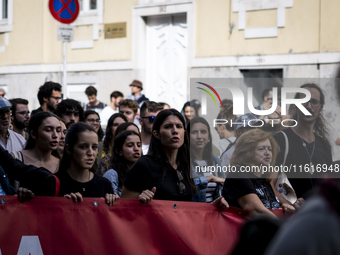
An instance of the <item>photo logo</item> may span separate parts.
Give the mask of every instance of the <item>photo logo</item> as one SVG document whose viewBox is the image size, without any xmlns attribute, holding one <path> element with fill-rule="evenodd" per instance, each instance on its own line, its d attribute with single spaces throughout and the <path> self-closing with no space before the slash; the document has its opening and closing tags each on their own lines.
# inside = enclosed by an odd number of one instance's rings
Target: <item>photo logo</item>
<svg viewBox="0 0 340 255">
<path fill-rule="evenodd" d="M 215 93 L 218 98 L 220 102 L 221 107 L 222 106 L 222 102 L 220 97 L 219 95 L 213 87 L 207 84 L 200 82 L 196 82 L 199 84 L 203 85 L 207 87 Z M 216 99 L 215 101 L 215 99 L 211 93 L 212 92 L 210 92 L 207 90 L 203 88 L 199 87 L 197 87 L 197 88 L 202 90 L 206 92 L 206 93 L 210 95 L 214 102 L 217 107 Z"/>
<path fill-rule="evenodd" d="M 252 101 L 253 97 L 253 88 L 248 86 L 247 91 L 247 99 L 245 102 L 245 97 L 243 92 L 240 87 L 229 86 L 225 86 L 224 89 L 227 89 L 231 92 L 234 106 L 233 109 L 233 115 L 241 115 L 245 114 L 244 103 L 247 102 L 248 107 L 249 111 L 255 115 L 268 115 L 274 113 L 277 107 L 278 103 L 278 88 L 274 87 L 272 88 L 273 98 L 273 102 L 271 108 L 266 110 L 260 110 L 255 108 Z M 281 107 L 282 111 L 281 115 L 287 115 L 287 106 L 292 104 L 296 106 L 304 115 L 313 115 L 302 105 L 310 101 L 311 93 L 306 89 L 302 88 L 290 87 L 281 87 Z M 205 83 L 199 82 L 195 82 L 207 87 L 215 93 L 219 100 L 222 107 L 222 102 L 220 97 L 216 90 L 211 86 Z M 291 99 L 286 96 L 290 93 L 301 93 L 307 96 L 304 98 L 295 98 Z M 207 112 L 207 106 L 206 102 L 204 98 L 202 98 L 202 115 L 205 115 Z M 217 106 L 216 101 L 211 93 L 207 90 L 200 87 L 195 87 L 204 91 L 211 96 Z"/>
</svg>

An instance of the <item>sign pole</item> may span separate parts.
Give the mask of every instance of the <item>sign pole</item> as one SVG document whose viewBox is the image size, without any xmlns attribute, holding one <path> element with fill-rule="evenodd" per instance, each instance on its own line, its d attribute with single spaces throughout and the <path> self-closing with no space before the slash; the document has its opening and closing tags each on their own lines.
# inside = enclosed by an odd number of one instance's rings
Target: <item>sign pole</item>
<svg viewBox="0 0 340 255">
<path fill-rule="evenodd" d="M 64 2 L 63 0 L 49 0 L 48 6 L 51 14 L 55 20 L 64 24 L 68 24 L 65 26 L 58 26 L 58 30 L 57 35 L 58 41 L 63 41 L 63 89 L 62 87 L 63 93 L 63 97 L 67 96 L 67 47 L 66 41 L 73 41 L 74 33 L 73 27 L 68 26 L 76 20 L 79 14 L 80 8 L 78 0 L 68 0 Z"/>
<path fill-rule="evenodd" d="M 63 97 L 66 98 L 67 96 L 67 48 L 66 41 L 63 41 L 63 90 L 64 94 Z"/>
</svg>

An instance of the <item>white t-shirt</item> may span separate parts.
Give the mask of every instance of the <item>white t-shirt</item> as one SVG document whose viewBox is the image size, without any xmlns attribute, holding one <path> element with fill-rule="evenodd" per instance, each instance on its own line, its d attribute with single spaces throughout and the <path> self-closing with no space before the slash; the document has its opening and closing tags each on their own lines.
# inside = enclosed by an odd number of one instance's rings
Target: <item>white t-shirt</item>
<svg viewBox="0 0 340 255">
<path fill-rule="evenodd" d="M 230 143 L 234 143 L 236 139 L 236 137 L 229 137 L 228 139 L 226 138 L 222 138 L 219 142 L 220 157 L 221 157 L 222 153 L 226 150 Z"/>
<path fill-rule="evenodd" d="M 118 111 L 113 110 L 110 106 L 106 106 L 100 113 L 99 116 L 100 114 L 101 125 L 103 126 L 107 126 L 107 123 L 109 119 L 113 114 L 118 113 Z"/>
<path fill-rule="evenodd" d="M 206 190 L 206 202 L 209 203 L 213 202 L 213 195 L 215 192 L 217 188 L 217 183 L 213 182 L 208 182 Z M 208 164 L 206 160 L 195 160 L 196 164 L 199 166 L 208 166 Z M 206 177 L 213 176 L 214 174 L 208 170 L 208 167 L 206 172 L 204 172 L 204 177 Z"/>
<path fill-rule="evenodd" d="M 26 144 L 26 141 L 24 137 L 17 133 L 9 129 L 8 130 L 8 135 L 7 144 L 5 144 L 1 136 L 0 139 L 0 145 L 10 153 L 12 152 L 19 151 L 23 150 Z"/>
<path fill-rule="evenodd" d="M 143 155 L 147 155 L 149 149 L 149 145 L 143 145 L 142 143 L 142 149 Z"/>
</svg>

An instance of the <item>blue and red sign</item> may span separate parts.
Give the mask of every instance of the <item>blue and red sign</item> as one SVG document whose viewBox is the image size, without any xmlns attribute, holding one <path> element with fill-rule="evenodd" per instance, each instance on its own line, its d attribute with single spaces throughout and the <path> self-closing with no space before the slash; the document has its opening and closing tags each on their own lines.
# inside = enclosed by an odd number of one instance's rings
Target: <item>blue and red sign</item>
<svg viewBox="0 0 340 255">
<path fill-rule="evenodd" d="M 53 17 L 58 21 L 65 24 L 69 24 L 75 21 L 78 16 L 79 12 L 79 4 L 78 0 L 49 0 L 49 9 Z"/>
</svg>

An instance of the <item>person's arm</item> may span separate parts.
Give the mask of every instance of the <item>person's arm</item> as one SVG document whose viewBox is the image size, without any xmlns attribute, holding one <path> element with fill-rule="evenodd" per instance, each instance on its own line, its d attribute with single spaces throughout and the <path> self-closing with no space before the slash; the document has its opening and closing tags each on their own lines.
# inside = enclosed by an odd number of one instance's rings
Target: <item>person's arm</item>
<svg viewBox="0 0 340 255">
<path fill-rule="evenodd" d="M 108 179 L 111 183 L 113 190 L 114 193 L 118 194 L 118 188 L 119 183 L 118 176 L 117 172 L 112 169 L 111 169 L 106 172 L 105 173 L 103 176 L 104 178 Z"/>
<path fill-rule="evenodd" d="M 15 159 L 11 156 L 7 150 L 0 146 L 0 164 L 8 176 L 9 180 L 17 180 L 23 183 L 29 184 L 29 186 L 24 186 L 31 190 L 35 193 L 47 176 L 51 174 L 47 169 L 43 168 L 38 168 L 32 165 L 26 165 L 20 161 Z"/>
<path fill-rule="evenodd" d="M 265 207 L 259 198 L 256 194 L 252 193 L 253 194 L 248 194 L 241 197 L 237 199 L 237 201 L 242 208 L 243 209 L 247 211 L 251 214 L 261 214 L 276 218 L 275 214 L 273 213 Z"/>
<path fill-rule="evenodd" d="M 218 208 L 222 209 L 226 209 L 229 208 L 229 205 L 225 199 L 221 196 L 219 197 L 212 202 L 212 204 L 215 204 Z"/>
<path fill-rule="evenodd" d="M 222 186 L 223 186 L 225 179 L 220 177 L 214 176 L 208 176 L 207 178 L 208 182 L 214 182 Z"/>
<path fill-rule="evenodd" d="M 129 189 L 124 186 L 123 185 L 122 191 L 121 198 L 132 199 L 137 199 L 143 203 L 149 203 L 152 199 L 153 198 L 156 191 L 156 187 L 153 187 L 151 191 L 149 190 L 145 190 L 141 193 Z"/>
</svg>

